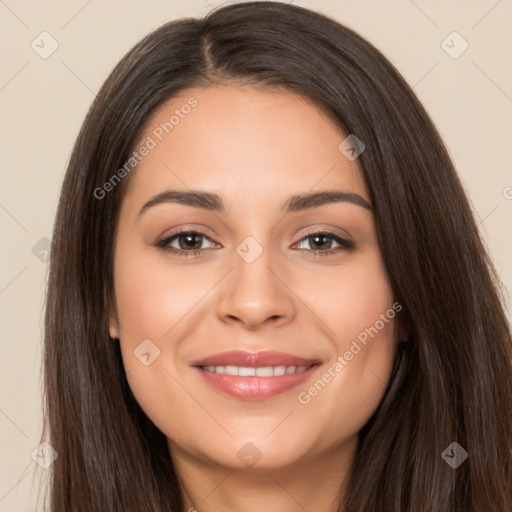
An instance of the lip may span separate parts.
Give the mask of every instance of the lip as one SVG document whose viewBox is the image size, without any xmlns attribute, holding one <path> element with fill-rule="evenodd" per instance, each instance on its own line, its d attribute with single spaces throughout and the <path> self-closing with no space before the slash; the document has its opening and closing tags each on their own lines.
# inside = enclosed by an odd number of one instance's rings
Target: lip
<svg viewBox="0 0 512 512">
<path fill-rule="evenodd" d="M 252 352 L 244 351 L 230 351 L 220 353 L 198 360 L 191 362 L 191 366 L 224 366 L 229 365 L 250 367 L 259 368 L 257 367 L 276 366 L 282 365 L 289 366 L 309 366 L 313 364 L 318 364 L 320 361 L 316 359 L 306 359 L 283 352 L 271 351 Z"/>
<path fill-rule="evenodd" d="M 243 351 L 232 351 L 216 354 L 190 363 L 202 376 L 209 385 L 216 389 L 236 398 L 248 400 L 262 400 L 275 396 L 302 384 L 319 368 L 320 360 L 307 359 L 282 352 L 266 351 L 254 353 Z M 229 366 L 227 365 L 259 368 L 270 366 L 307 366 L 306 370 L 300 373 L 288 374 L 269 377 L 229 375 L 224 373 L 213 373 L 202 368 L 204 366 Z"/>
</svg>

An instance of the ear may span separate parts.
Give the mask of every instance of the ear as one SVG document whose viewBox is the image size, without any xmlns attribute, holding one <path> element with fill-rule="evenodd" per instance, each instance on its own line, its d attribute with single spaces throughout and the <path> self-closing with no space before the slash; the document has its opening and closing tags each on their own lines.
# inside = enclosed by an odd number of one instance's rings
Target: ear
<svg viewBox="0 0 512 512">
<path fill-rule="evenodd" d="M 117 318 L 117 314 L 115 305 L 113 304 L 111 300 L 108 300 L 108 328 L 110 337 L 114 339 L 119 339 L 120 330 L 119 325 Z"/>
<path fill-rule="evenodd" d="M 113 317 L 109 315 L 109 334 L 111 338 L 115 339 L 119 339 L 119 327 L 117 322 Z"/>
</svg>

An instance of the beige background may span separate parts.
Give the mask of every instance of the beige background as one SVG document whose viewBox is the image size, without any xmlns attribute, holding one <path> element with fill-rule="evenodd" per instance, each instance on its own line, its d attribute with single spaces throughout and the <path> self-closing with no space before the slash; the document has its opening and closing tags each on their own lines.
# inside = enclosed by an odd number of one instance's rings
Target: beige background
<svg viewBox="0 0 512 512">
<path fill-rule="evenodd" d="M 220 3 L 214 0 L 172 1 L 122 1 L 79 0 L 55 2 L 0 0 L 0 38 L 3 47 L 0 78 L 1 144 L 2 185 L 0 191 L 0 222 L 3 244 L 0 280 L 0 300 L 2 309 L 0 375 L 0 511 L 31 511 L 35 510 L 31 481 L 37 467 L 30 454 L 39 443 L 41 395 L 40 388 L 40 357 L 43 296 L 46 278 L 45 237 L 50 238 L 60 186 L 75 137 L 94 95 L 114 65 L 132 45 L 151 30 L 167 21 L 184 16 L 201 16 Z M 512 194 L 512 73 L 510 57 L 512 45 L 512 0 L 434 1 L 416 0 L 366 1 L 330 0 L 297 1 L 293 3 L 329 14 L 369 39 L 395 64 L 417 93 L 445 139 L 480 220 L 480 227 L 509 294 L 512 289 L 512 243 L 511 238 Z M 43 60 L 30 45 L 44 31 L 49 32 L 59 45 L 55 53 Z M 468 49 L 454 60 L 440 45 L 455 30 L 469 43 Z M 461 41 L 452 37 L 447 40 L 452 52 L 461 48 Z"/>
</svg>

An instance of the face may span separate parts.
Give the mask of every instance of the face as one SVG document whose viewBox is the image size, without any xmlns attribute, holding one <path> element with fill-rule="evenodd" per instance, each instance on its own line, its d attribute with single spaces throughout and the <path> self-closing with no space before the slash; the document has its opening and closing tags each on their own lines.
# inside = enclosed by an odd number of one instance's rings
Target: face
<svg viewBox="0 0 512 512">
<path fill-rule="evenodd" d="M 129 385 L 145 413 L 168 438 L 171 452 L 232 468 L 257 463 L 259 467 L 278 468 L 356 447 L 358 430 L 369 420 L 382 398 L 391 373 L 396 343 L 396 314 L 400 308 L 394 301 L 378 245 L 370 199 L 357 159 L 350 159 L 338 147 L 345 137 L 326 116 L 305 100 L 289 92 L 262 92 L 250 87 L 223 86 L 190 89 L 155 112 L 137 146 L 140 159 L 123 197 L 115 245 L 115 310 L 110 317 L 110 335 L 119 338 Z"/>
</svg>

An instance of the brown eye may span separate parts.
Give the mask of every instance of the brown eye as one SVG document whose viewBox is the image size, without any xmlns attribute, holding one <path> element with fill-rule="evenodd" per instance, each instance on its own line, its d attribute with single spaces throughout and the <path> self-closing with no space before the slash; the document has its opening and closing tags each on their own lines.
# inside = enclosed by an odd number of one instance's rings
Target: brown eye
<svg viewBox="0 0 512 512">
<path fill-rule="evenodd" d="M 308 235 L 298 242 L 297 246 L 299 250 L 308 252 L 309 253 L 316 253 L 315 256 L 331 255 L 338 252 L 353 249 L 355 244 L 333 233 L 321 232 L 317 232 Z M 305 243 L 310 247 L 299 247 Z M 333 247 L 333 243 L 338 245 L 337 247 Z"/>
<path fill-rule="evenodd" d="M 158 241 L 156 246 L 164 250 L 176 254 L 185 256 L 194 254 L 195 255 L 200 254 L 206 249 L 202 246 L 204 241 L 208 241 L 214 244 L 209 237 L 202 233 L 194 231 L 184 231 L 175 233 Z"/>
<path fill-rule="evenodd" d="M 179 247 L 184 250 L 195 249 L 200 249 L 202 244 L 202 235 L 195 233 L 191 233 L 187 234 L 179 234 L 177 237 Z"/>
</svg>

